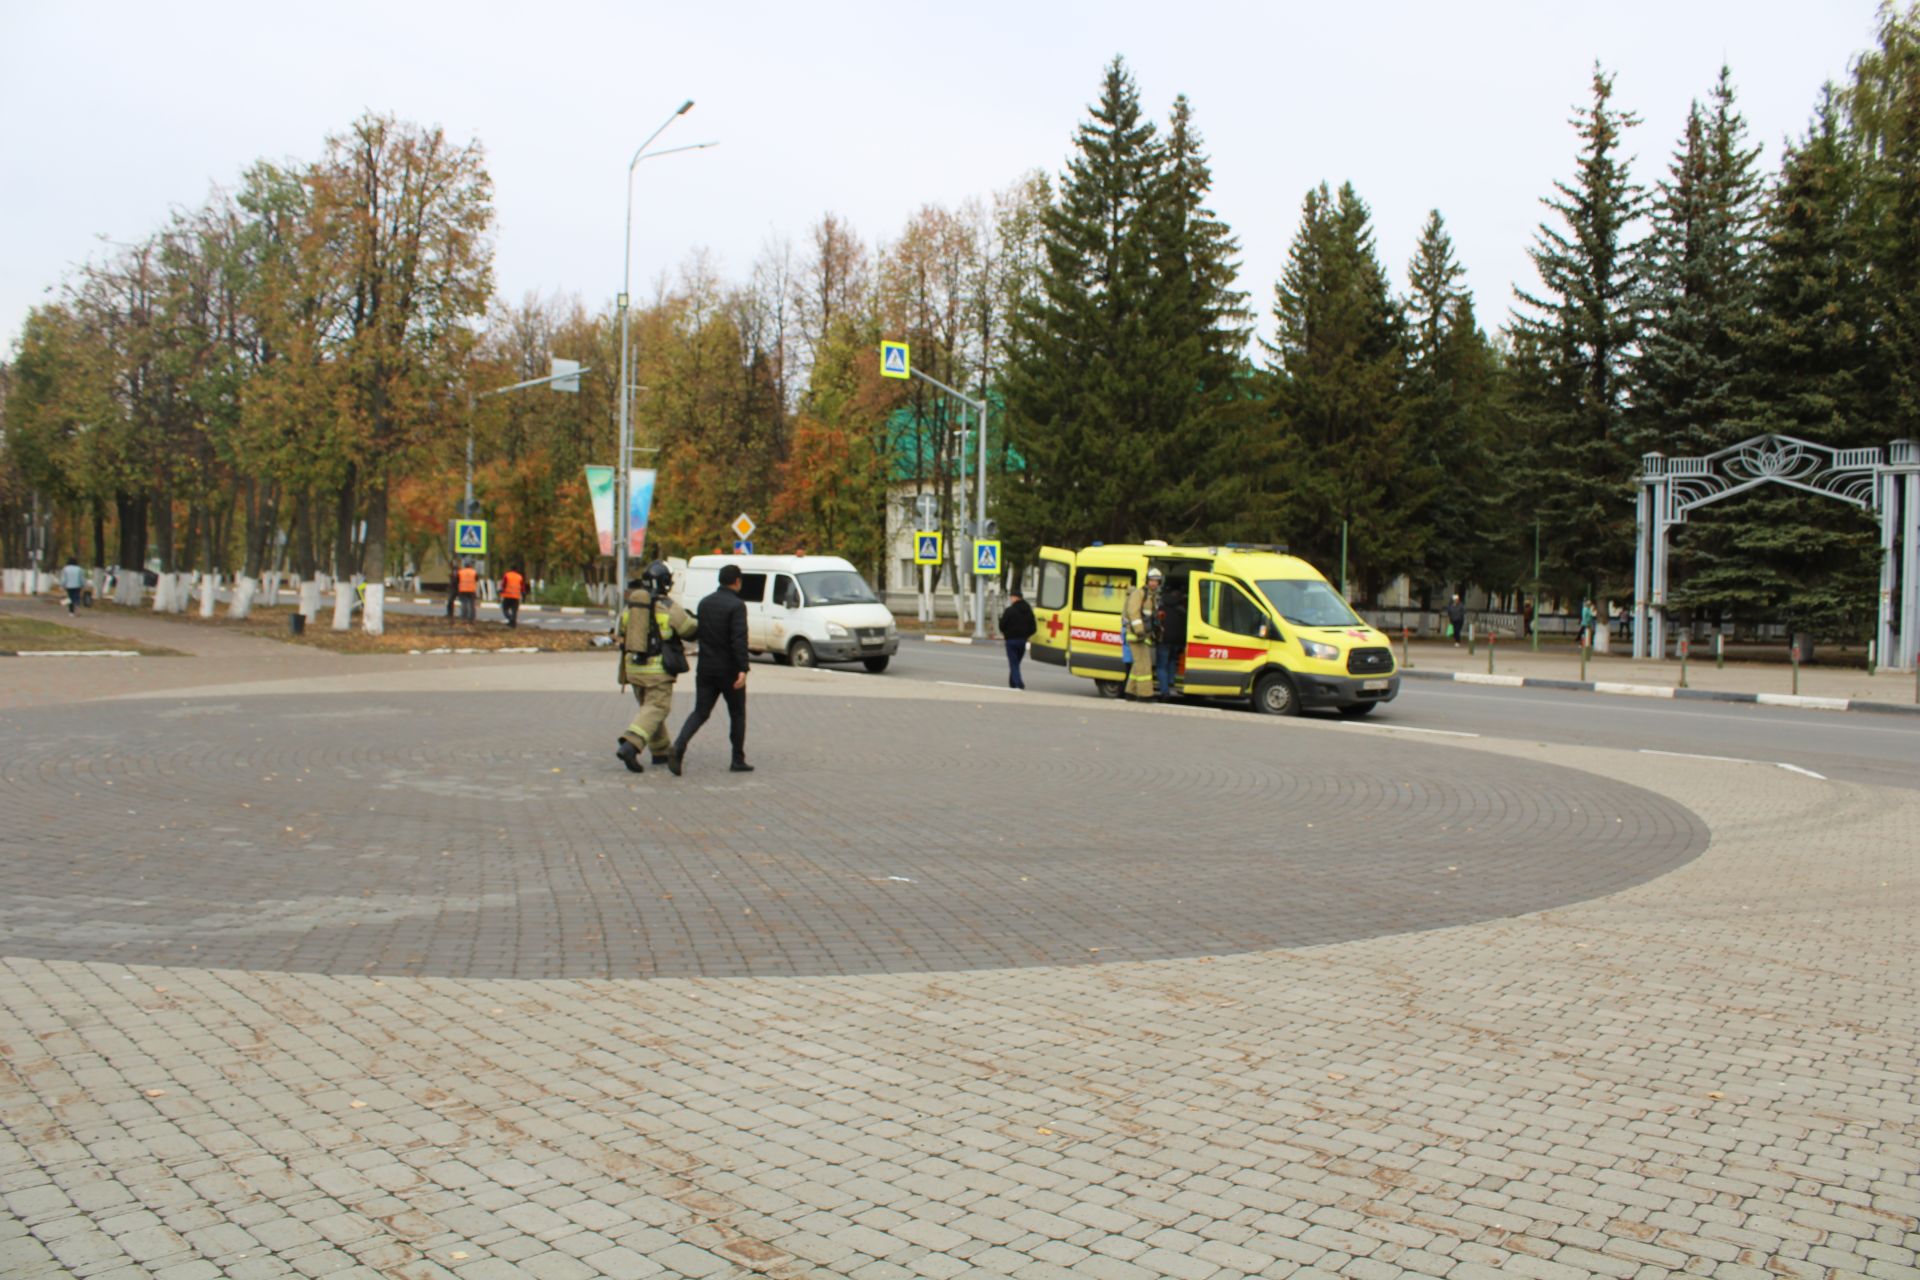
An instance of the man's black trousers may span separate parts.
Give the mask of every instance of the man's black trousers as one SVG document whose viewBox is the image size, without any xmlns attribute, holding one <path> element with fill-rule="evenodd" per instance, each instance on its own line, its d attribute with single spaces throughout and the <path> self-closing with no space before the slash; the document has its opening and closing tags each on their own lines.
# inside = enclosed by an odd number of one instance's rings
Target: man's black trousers
<svg viewBox="0 0 1920 1280">
<path fill-rule="evenodd" d="M 746 733 L 746 689 L 734 687 L 734 678 L 730 676 L 709 677 L 699 673 L 696 677 L 696 700 L 694 710 L 682 725 L 675 742 L 675 749 L 683 754 L 694 736 L 709 718 L 718 700 L 725 698 L 729 714 L 732 757 L 735 762 L 745 762 L 744 745 Z"/>
</svg>

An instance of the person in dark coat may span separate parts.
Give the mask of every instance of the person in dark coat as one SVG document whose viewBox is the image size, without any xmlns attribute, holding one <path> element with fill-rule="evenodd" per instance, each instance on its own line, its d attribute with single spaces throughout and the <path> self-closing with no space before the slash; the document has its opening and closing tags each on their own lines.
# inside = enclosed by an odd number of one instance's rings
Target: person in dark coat
<svg viewBox="0 0 1920 1280">
<path fill-rule="evenodd" d="M 1458 648 L 1464 635 L 1467 611 L 1457 592 L 1443 611 L 1454 646 Z"/>
<path fill-rule="evenodd" d="M 743 755 L 746 730 L 746 683 L 749 658 L 746 604 L 739 595 L 741 572 L 737 565 L 723 565 L 717 577 L 721 586 L 698 604 L 696 641 L 699 650 L 695 672 L 696 700 L 694 710 L 682 724 L 668 760 L 668 768 L 676 777 L 682 774 L 684 756 L 689 743 L 711 715 L 716 702 L 724 697 L 728 707 L 732 753 L 731 771 L 741 773 L 754 771 Z"/>
<path fill-rule="evenodd" d="M 1156 668 L 1156 696 L 1162 700 L 1172 700 L 1175 696 L 1181 656 L 1186 652 L 1187 621 L 1187 598 L 1184 579 L 1167 586 L 1163 592 L 1160 641 L 1155 650 Z"/>
<path fill-rule="evenodd" d="M 1025 689 L 1021 671 L 1021 664 L 1031 637 L 1037 632 L 1037 624 L 1031 607 L 1025 600 L 1021 588 L 1016 584 L 1009 588 L 1010 603 L 1000 616 L 999 628 L 1004 639 L 1010 672 L 1009 680 L 1010 688 Z"/>
</svg>

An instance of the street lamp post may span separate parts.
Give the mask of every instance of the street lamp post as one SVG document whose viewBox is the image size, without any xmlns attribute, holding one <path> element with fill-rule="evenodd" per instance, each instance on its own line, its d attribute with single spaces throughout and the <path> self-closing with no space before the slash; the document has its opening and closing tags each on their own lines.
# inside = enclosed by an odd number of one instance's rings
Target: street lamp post
<svg viewBox="0 0 1920 1280">
<path fill-rule="evenodd" d="M 629 535 L 629 475 L 632 446 L 630 411 L 631 392 L 630 379 L 629 304 L 633 176 L 638 164 L 645 159 L 685 151 L 709 148 L 718 143 L 708 142 L 648 153 L 647 149 L 674 120 L 691 110 L 694 104 L 689 98 L 636 149 L 628 169 L 625 241 L 623 245 L 623 282 L 617 301 L 620 323 L 620 406 L 618 452 L 615 469 L 615 519 L 616 597 L 625 591 Z"/>
</svg>

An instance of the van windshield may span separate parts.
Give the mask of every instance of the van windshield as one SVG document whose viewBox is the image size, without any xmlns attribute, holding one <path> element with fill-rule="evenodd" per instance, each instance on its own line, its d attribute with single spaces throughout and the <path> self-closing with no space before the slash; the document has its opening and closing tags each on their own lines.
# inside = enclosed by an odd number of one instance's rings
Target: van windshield
<svg viewBox="0 0 1920 1280">
<path fill-rule="evenodd" d="M 859 573 L 848 570 L 801 572 L 797 577 L 809 606 L 845 604 L 876 603 L 878 599 Z"/>
<path fill-rule="evenodd" d="M 1261 580 L 1258 585 L 1262 593 L 1284 620 L 1299 626 L 1314 627 L 1336 627 L 1357 625 L 1360 621 L 1346 601 L 1326 582 L 1317 579 Z"/>
</svg>

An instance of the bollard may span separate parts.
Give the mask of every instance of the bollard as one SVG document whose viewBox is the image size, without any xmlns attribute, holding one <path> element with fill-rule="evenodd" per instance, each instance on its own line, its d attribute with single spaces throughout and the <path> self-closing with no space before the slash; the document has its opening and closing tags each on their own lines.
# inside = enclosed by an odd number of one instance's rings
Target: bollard
<svg viewBox="0 0 1920 1280">
<path fill-rule="evenodd" d="M 1490 629 L 1488 639 L 1488 663 L 1487 670 L 1489 675 L 1494 674 L 1495 645 L 1497 638 L 1497 631 Z"/>
<path fill-rule="evenodd" d="M 1583 684 L 1587 681 L 1587 670 L 1592 646 L 1583 639 L 1580 648 L 1580 679 Z"/>
<path fill-rule="evenodd" d="M 1403 623 L 1402 669 L 1410 669 L 1413 665 L 1410 659 L 1409 636 L 1410 629 Z"/>
<path fill-rule="evenodd" d="M 1683 689 L 1688 688 L 1687 669 L 1688 658 L 1690 650 L 1690 637 L 1683 634 L 1679 640 L 1679 658 L 1680 662 L 1678 687 Z"/>
<path fill-rule="evenodd" d="M 1796 697 L 1799 693 L 1800 649 L 1797 638 L 1790 641 L 1790 649 L 1792 669 L 1792 692 Z"/>
<path fill-rule="evenodd" d="M 1717 669 L 1724 669 L 1724 632 L 1715 632 L 1715 660 Z"/>
<path fill-rule="evenodd" d="M 1871 677 L 1876 673 L 1877 640 L 1869 640 L 1867 651 L 1867 675 Z"/>
<path fill-rule="evenodd" d="M 288 616 L 290 634 L 297 637 L 303 635 L 306 621 L 306 616 L 296 610 Z"/>
<path fill-rule="evenodd" d="M 1469 656 L 1473 656 L 1475 649 L 1476 631 L 1474 623 L 1470 622 L 1467 625 L 1467 636 Z"/>
</svg>

